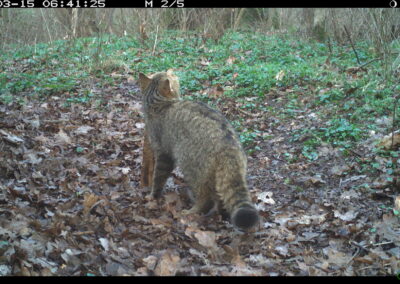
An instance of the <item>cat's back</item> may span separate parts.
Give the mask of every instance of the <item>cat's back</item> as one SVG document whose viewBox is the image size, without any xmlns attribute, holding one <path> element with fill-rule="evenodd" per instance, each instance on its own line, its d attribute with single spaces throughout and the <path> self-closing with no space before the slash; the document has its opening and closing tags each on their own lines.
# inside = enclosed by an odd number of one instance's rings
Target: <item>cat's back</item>
<svg viewBox="0 0 400 284">
<path fill-rule="evenodd" d="M 181 140 L 183 144 L 186 142 L 206 148 L 214 149 L 224 147 L 241 147 L 239 140 L 232 126 L 229 122 L 220 112 L 213 109 L 204 103 L 188 101 L 180 101 L 175 103 L 170 109 L 167 114 L 166 121 L 171 120 L 168 123 L 169 127 L 173 127 L 169 131 L 175 138 L 177 140 Z"/>
</svg>

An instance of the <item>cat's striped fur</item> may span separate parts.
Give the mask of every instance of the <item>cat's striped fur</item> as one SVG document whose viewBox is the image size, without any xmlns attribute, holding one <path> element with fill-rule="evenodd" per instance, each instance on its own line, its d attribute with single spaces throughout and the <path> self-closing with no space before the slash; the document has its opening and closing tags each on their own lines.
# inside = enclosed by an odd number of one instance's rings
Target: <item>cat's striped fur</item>
<svg viewBox="0 0 400 284">
<path fill-rule="evenodd" d="M 175 166 L 179 166 L 183 172 L 185 180 L 191 188 L 195 196 L 195 203 L 189 213 L 207 213 L 218 202 L 229 215 L 232 223 L 240 229 L 245 230 L 255 226 L 259 220 L 259 215 L 251 201 L 246 181 L 246 175 L 247 159 L 237 135 L 229 122 L 224 118 L 222 114 L 212 109 L 205 104 L 180 99 L 179 92 L 174 91 L 167 73 L 158 73 L 150 78 L 143 74 L 139 74 L 139 81 L 143 95 L 143 106 L 147 133 L 155 161 L 152 185 L 152 195 L 157 199 L 160 195 L 163 187 Z"/>
</svg>

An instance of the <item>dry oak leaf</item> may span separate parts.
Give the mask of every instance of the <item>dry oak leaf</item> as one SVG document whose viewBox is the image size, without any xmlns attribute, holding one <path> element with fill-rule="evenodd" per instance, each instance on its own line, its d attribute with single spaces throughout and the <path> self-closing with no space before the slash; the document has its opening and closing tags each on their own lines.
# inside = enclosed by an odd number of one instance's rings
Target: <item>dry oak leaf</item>
<svg viewBox="0 0 400 284">
<path fill-rule="evenodd" d="M 185 235 L 196 238 L 200 245 L 207 248 L 215 248 L 217 247 L 216 240 L 216 236 L 215 232 L 211 231 L 203 231 L 197 228 L 190 226 L 188 226 L 185 231 Z"/>
<path fill-rule="evenodd" d="M 61 128 L 57 134 L 55 134 L 55 138 L 58 143 L 65 144 L 70 144 L 72 143 L 70 138 Z"/>
<path fill-rule="evenodd" d="M 334 210 L 334 217 L 338 218 L 344 221 L 350 221 L 356 218 L 358 214 L 355 210 L 351 210 L 343 214 L 338 211 L 339 210 Z"/>
<path fill-rule="evenodd" d="M 79 127 L 73 132 L 77 135 L 84 135 L 88 134 L 89 131 L 94 129 L 94 127 L 87 125 L 83 125 Z"/>
<path fill-rule="evenodd" d="M 400 196 L 397 196 L 395 199 L 394 205 L 394 209 L 398 210 L 399 212 L 400 210 Z"/>
<path fill-rule="evenodd" d="M 157 257 L 153 255 L 149 255 L 148 257 L 142 259 L 142 262 L 145 264 L 147 269 L 150 270 L 154 270 L 156 266 L 157 262 Z"/>
<path fill-rule="evenodd" d="M 224 90 L 220 84 L 217 84 L 217 85 L 210 88 L 207 92 L 208 96 L 212 98 L 217 98 L 223 95 L 224 94 Z"/>
<path fill-rule="evenodd" d="M 207 66 L 211 63 L 205 58 L 201 58 L 200 63 L 202 66 Z"/>
<path fill-rule="evenodd" d="M 274 199 L 272 197 L 273 193 L 270 191 L 266 192 L 262 192 L 258 194 L 257 195 L 258 200 L 260 200 L 266 204 L 274 205 L 275 203 Z"/>
<path fill-rule="evenodd" d="M 395 149 L 396 147 L 400 146 L 400 131 L 395 131 L 394 133 L 384 136 L 380 141 L 378 145 L 380 147 L 382 147 L 387 150 L 391 149 Z"/>
<path fill-rule="evenodd" d="M 284 71 L 282 70 L 280 71 L 279 71 L 275 77 L 276 81 L 281 81 L 285 75 Z"/>
<path fill-rule="evenodd" d="M 93 194 L 86 194 L 84 195 L 83 206 L 83 211 L 85 215 L 89 213 L 92 208 L 96 205 L 96 203 L 99 199 L 99 197 Z"/>
<path fill-rule="evenodd" d="M 24 142 L 24 140 L 17 136 L 12 134 L 10 134 L 2 130 L 0 130 L 0 133 L 3 139 L 8 142 L 14 144 L 20 144 Z"/>
<path fill-rule="evenodd" d="M 215 232 L 211 231 L 203 231 L 199 230 L 198 232 L 194 233 L 195 238 L 198 240 L 199 244 L 205 247 L 211 248 L 215 248 L 217 246 L 216 241 L 216 236 Z"/>
<path fill-rule="evenodd" d="M 156 267 L 154 271 L 155 275 L 160 276 L 174 276 L 176 273 L 179 267 L 180 261 L 181 260 L 178 253 L 174 250 L 168 249 L 163 254 L 158 262 Z"/>
<path fill-rule="evenodd" d="M 232 65 L 236 60 L 236 58 L 232 56 L 229 56 L 227 60 L 226 59 L 226 63 L 229 65 Z"/>
</svg>

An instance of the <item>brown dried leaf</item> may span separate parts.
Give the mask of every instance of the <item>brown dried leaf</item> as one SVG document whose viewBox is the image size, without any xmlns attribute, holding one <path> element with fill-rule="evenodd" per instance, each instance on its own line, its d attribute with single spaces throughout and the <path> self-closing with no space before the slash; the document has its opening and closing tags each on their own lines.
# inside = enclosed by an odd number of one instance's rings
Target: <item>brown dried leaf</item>
<svg viewBox="0 0 400 284">
<path fill-rule="evenodd" d="M 336 250 L 329 248 L 327 250 L 327 255 L 329 259 L 327 261 L 330 263 L 337 264 L 335 265 L 342 266 L 347 266 L 352 256 Z"/>
<path fill-rule="evenodd" d="M 268 192 L 261 192 L 257 194 L 258 201 L 259 200 L 266 204 L 274 205 L 275 203 L 274 199 L 272 197 L 273 193 L 270 191 L 266 191 Z"/>
<path fill-rule="evenodd" d="M 84 214 L 88 214 L 93 207 L 95 203 L 99 200 L 99 197 L 93 194 L 86 194 L 84 195 L 83 206 L 83 210 Z"/>
<path fill-rule="evenodd" d="M 334 210 L 334 216 L 344 221 L 350 221 L 356 218 L 358 214 L 355 210 L 350 210 L 343 214 L 338 211 L 339 210 Z"/>
<path fill-rule="evenodd" d="M 229 65 L 232 65 L 236 60 L 236 58 L 232 56 L 229 56 L 227 60 L 226 59 L 226 63 Z"/>
<path fill-rule="evenodd" d="M 224 90 L 220 84 L 217 84 L 217 85 L 210 88 L 207 92 L 208 96 L 212 98 L 216 98 L 220 97 L 224 94 Z"/>
<path fill-rule="evenodd" d="M 0 129 L 0 133 L 2 137 L 2 139 L 10 143 L 18 145 L 19 144 L 23 143 L 24 141 L 23 139 L 15 135 L 8 133 L 5 131 Z"/>
<path fill-rule="evenodd" d="M 378 144 L 379 147 L 382 147 L 387 150 L 394 149 L 400 146 L 400 131 L 397 131 L 393 133 L 382 138 Z"/>
<path fill-rule="evenodd" d="M 155 269 L 158 259 L 157 257 L 153 255 L 150 255 L 146 257 L 142 259 L 142 260 L 146 266 L 148 270 L 152 270 L 151 271 Z"/>
<path fill-rule="evenodd" d="M 280 70 L 276 75 L 275 77 L 276 81 L 281 81 L 285 75 L 285 72 L 282 70 Z"/>
<path fill-rule="evenodd" d="M 87 135 L 89 131 L 95 129 L 91 126 L 87 125 L 83 125 L 79 127 L 73 132 L 77 135 Z"/>
<path fill-rule="evenodd" d="M 397 209 L 395 210 L 400 211 L 400 196 L 397 196 L 395 199 L 394 205 L 394 209 Z"/>
<path fill-rule="evenodd" d="M 55 138 L 58 143 L 63 144 L 71 144 L 72 142 L 69 136 L 68 136 L 61 128 L 57 134 L 55 134 Z"/>
<path fill-rule="evenodd" d="M 174 276 L 179 267 L 179 263 L 181 259 L 178 253 L 174 250 L 169 249 L 164 252 L 159 261 L 154 271 L 155 275 L 160 276 Z"/>
<path fill-rule="evenodd" d="M 202 66 L 207 66 L 210 64 L 210 60 L 209 62 L 206 58 L 201 58 L 200 63 Z"/>
<path fill-rule="evenodd" d="M 217 244 L 216 243 L 216 236 L 215 232 L 211 231 L 204 231 L 198 230 L 198 231 L 194 233 L 195 238 L 197 239 L 200 244 L 201 245 L 208 248 L 216 248 Z"/>
</svg>

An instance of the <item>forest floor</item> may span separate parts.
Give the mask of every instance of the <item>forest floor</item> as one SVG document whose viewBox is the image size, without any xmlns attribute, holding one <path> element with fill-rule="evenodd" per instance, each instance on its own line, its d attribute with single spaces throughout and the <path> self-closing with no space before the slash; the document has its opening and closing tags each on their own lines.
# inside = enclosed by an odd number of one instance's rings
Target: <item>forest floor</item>
<svg viewBox="0 0 400 284">
<path fill-rule="evenodd" d="M 133 74 L 122 69 L 108 73 L 115 81 L 103 85 L 101 77 L 82 82 L 76 81 L 82 89 L 90 89 L 90 98 L 80 102 L 74 93 L 65 91 L 44 97 L 28 96 L 32 86 L 20 91 L 24 94 L 23 102 L 12 100 L 0 102 L 0 275 L 247 275 L 256 276 L 329 275 L 397 275 L 400 271 L 400 228 L 399 213 L 394 204 L 399 188 L 392 170 L 398 162 L 393 152 L 376 152 L 376 144 L 386 133 L 376 131 L 356 139 L 350 146 L 336 143 L 345 141 L 341 136 L 334 141 L 322 137 L 314 144 L 315 133 L 304 130 L 334 129 L 323 114 L 331 107 L 324 104 L 293 108 L 293 86 L 282 85 L 269 88 L 264 97 L 247 96 L 243 100 L 225 95 L 223 91 L 234 87 L 207 84 L 203 86 L 209 96 L 208 102 L 224 114 L 242 134 L 241 139 L 248 152 L 248 183 L 253 200 L 260 212 L 261 222 L 253 232 L 241 233 L 216 213 L 209 216 L 184 216 L 180 213 L 192 205 L 184 193 L 187 188 L 179 171 L 168 181 L 161 202 L 148 198 L 149 191 L 139 187 L 144 123 L 141 108 L 141 95 Z M 27 61 L 8 60 L 6 72 L 21 72 Z M 358 134 L 357 129 L 339 132 L 347 123 L 336 126 L 337 133 L 329 132 L 330 137 L 343 132 L 349 140 Z M 295 97 L 305 106 L 316 97 L 305 95 Z M 322 88 L 310 93 L 324 95 L 327 91 Z M 184 93 L 190 93 L 181 80 Z M 204 59 L 199 65 L 206 67 Z"/>
</svg>

